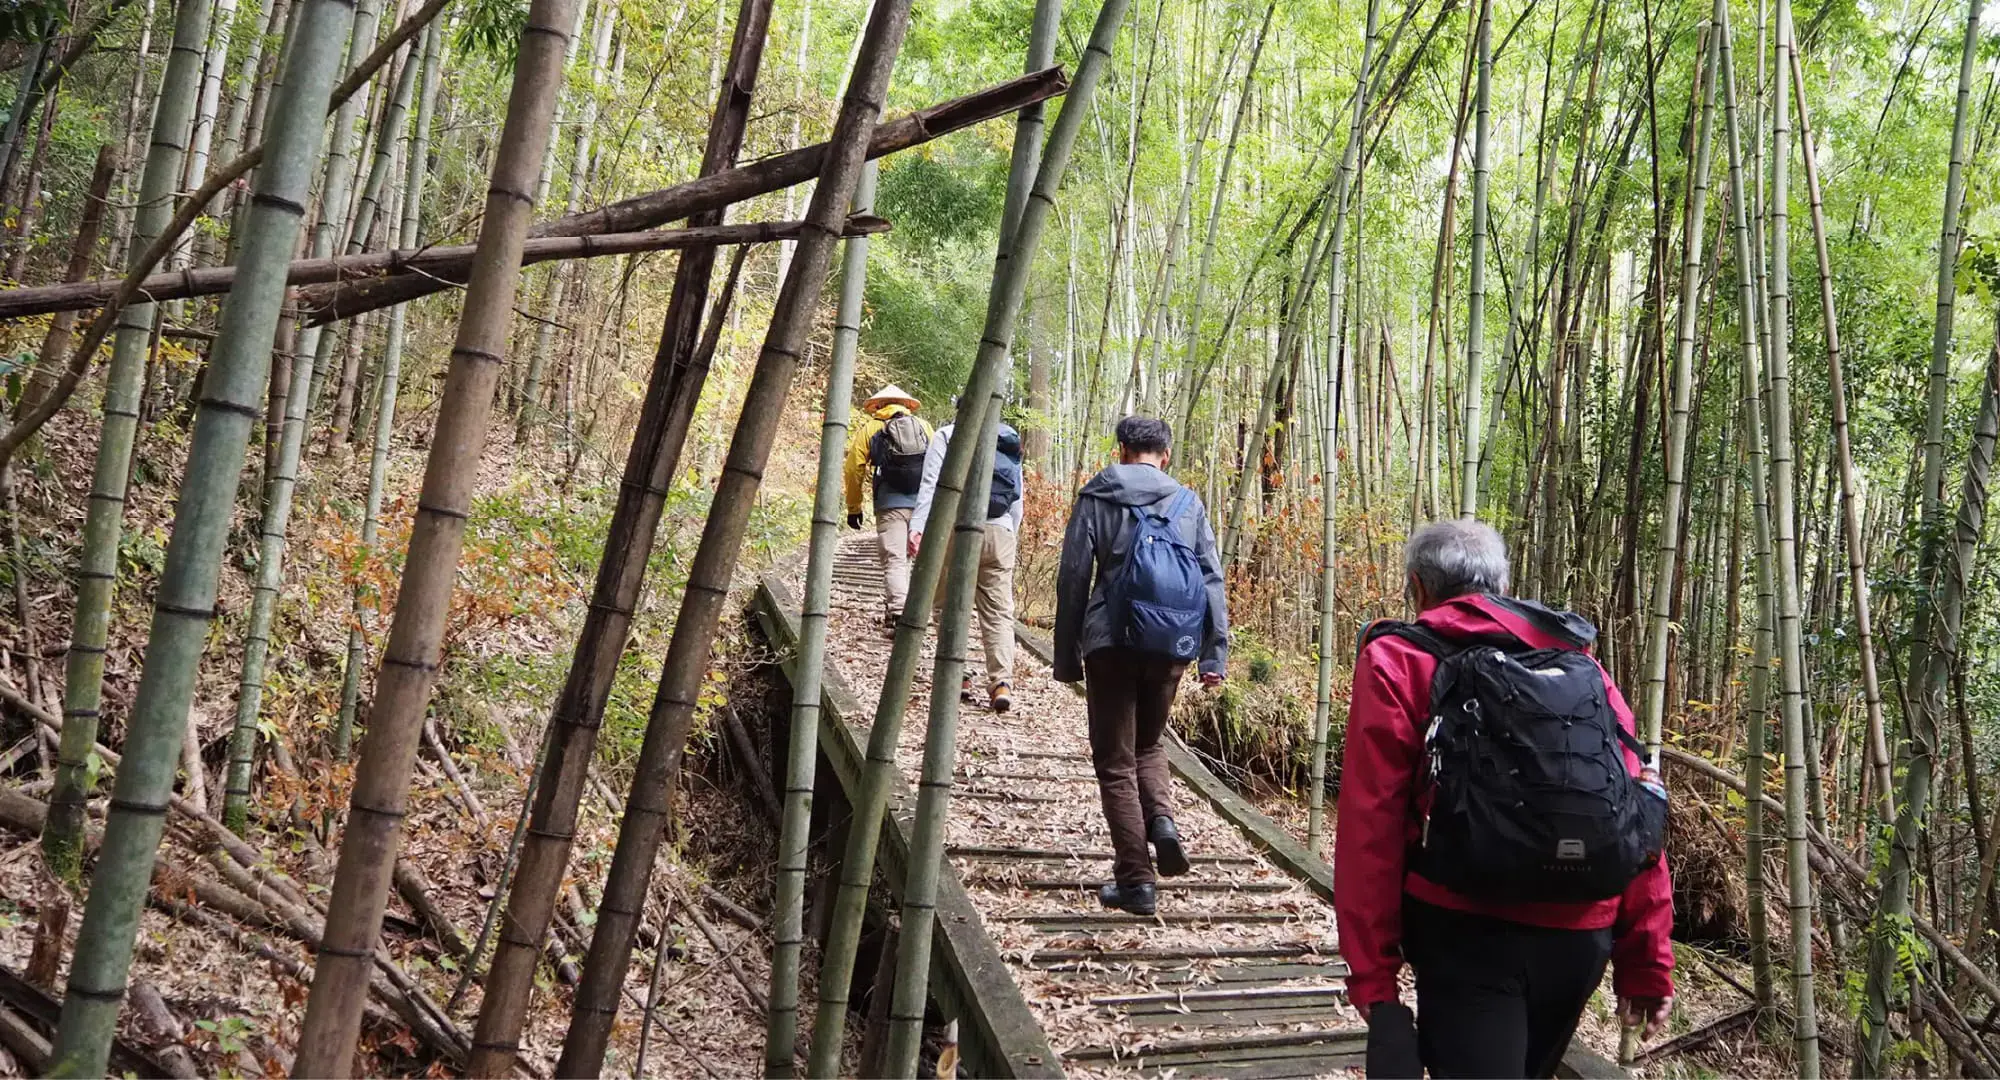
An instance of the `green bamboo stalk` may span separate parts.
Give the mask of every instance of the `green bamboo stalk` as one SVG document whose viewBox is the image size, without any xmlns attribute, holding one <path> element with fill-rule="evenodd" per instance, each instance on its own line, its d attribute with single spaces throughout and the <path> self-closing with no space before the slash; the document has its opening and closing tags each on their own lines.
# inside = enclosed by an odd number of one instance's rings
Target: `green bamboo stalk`
<svg viewBox="0 0 2000 1080">
<path fill-rule="evenodd" d="M 909 0 L 879 0 L 871 12 L 800 237 L 776 304 L 688 578 L 647 727 L 564 1047 L 556 1069 L 562 1075 L 595 1074 L 602 1066 L 626 978 L 633 941 L 644 907 L 652 870 L 670 813 L 679 762 L 695 717 L 695 707 L 752 508 L 838 240 L 841 234 L 909 20 Z"/>
<path fill-rule="evenodd" d="M 1818 1080 L 1820 1067 L 1813 971 L 1814 886 L 1808 861 L 1808 771 L 1800 583 L 1790 360 L 1789 261 L 1789 194 L 1790 136 L 1789 79 L 1775 79 L 1769 213 L 1770 226 L 1769 425 L 1773 478 L 1772 516 L 1775 526 L 1779 612 L 1777 638 L 1782 694 L 1780 701 L 1784 744 L 1788 907 L 1791 927 L 1795 1062 L 1805 1080 Z M 1777 64 L 1782 73 L 1792 47 L 1790 0 L 1777 0 Z"/>
<path fill-rule="evenodd" d="M 855 794 L 847 847 L 840 862 L 840 878 L 818 981 L 819 997 L 808 1075 L 830 1077 L 839 1071 L 849 993 L 882 822 L 890 792 L 899 780 L 895 755 L 930 609 L 948 544 L 921 547 L 876 708 L 859 792 Z M 1077 68 L 1064 105 L 1050 131 L 1031 192 L 1011 237 L 1003 237 L 978 350 L 957 410 L 956 423 L 970 431 L 980 418 L 975 411 L 998 393 L 1032 262 L 1062 178 L 1122 24 L 1128 0 L 1105 0 Z M 954 521 L 977 440 L 953 439 L 945 456 L 931 513 Z"/>
<path fill-rule="evenodd" d="M 71 639 L 65 666 L 64 727 L 57 754 L 57 770 L 41 840 L 45 860 L 57 876 L 74 882 L 80 875 L 86 804 L 91 785 L 89 760 L 99 724 L 106 647 L 117 574 L 123 512 L 149 346 L 156 310 L 152 304 L 133 304 L 118 313 L 112 356 L 106 379 L 102 424 L 76 577 Z M 208 4 L 190 3 L 178 8 L 174 36 L 155 117 L 128 249 L 136 255 L 150 247 L 172 216 L 208 28 Z"/>
<path fill-rule="evenodd" d="M 1478 513 L 1480 493 L 1478 478 L 1481 455 L 1485 305 L 1486 295 L 1485 266 L 1488 241 L 1491 144 L 1490 123 L 1492 65 L 1492 0 L 1481 0 L 1476 38 L 1477 64 L 1472 210 L 1468 307 L 1466 380 L 1464 385 L 1463 472 L 1460 512 L 1462 517 L 1474 517 Z"/>
<path fill-rule="evenodd" d="M 1936 303 L 1923 445 L 1918 586 L 1915 591 L 1910 672 L 1927 672 L 1931 661 L 1944 543 L 1942 492 L 1945 411 L 1950 395 L 1952 338 L 1957 287 L 1955 273 L 1961 239 L 1959 213 L 1964 190 L 1970 96 L 1983 0 L 1968 0 L 1940 237 Z M 1863 1048 L 1854 1060 L 1855 1076 L 1881 1076 L 1888 1036 L 1888 1013 L 1891 984 L 1897 973 L 1898 939 L 1909 919 L 1911 878 L 1934 772 L 1943 697 L 1931 695 L 1929 684 L 1919 684 L 1904 724 L 1906 766 L 1903 791 L 1880 887 L 1866 972 L 1861 1019 Z"/>
<path fill-rule="evenodd" d="M 361 538 L 364 551 L 372 552 L 377 538 L 399 387 L 401 359 L 406 342 L 407 304 L 391 307 L 385 345 L 375 381 L 374 428 Z M 422 200 L 428 179 L 428 150 L 441 70 L 442 33 L 435 26 L 426 30 L 422 56 L 422 89 L 408 148 L 398 247 L 413 248 L 421 243 Z M 366 661 L 366 644 L 361 622 L 359 589 L 350 592 L 349 632 L 339 714 L 330 742 L 335 759 L 346 760 L 358 709 L 361 673 Z"/>
<path fill-rule="evenodd" d="M 1827 352 L 1830 417 L 1835 443 L 1852 604 L 1867 720 L 1867 750 L 1881 821 L 1892 822 L 1894 815 L 1892 762 L 1888 753 L 1883 705 L 1876 660 L 1864 533 L 1857 494 L 1858 482 L 1851 449 L 1847 399 L 1820 180 L 1800 61 L 1795 49 L 1789 55 L 1801 145 L 1801 158 L 1808 191 L 1819 281 L 1824 343 Z"/>
<path fill-rule="evenodd" d="M 946 872 L 944 850 L 956 758 L 956 735 L 961 701 L 950 689 L 959 685 L 964 672 L 970 617 L 987 519 L 986 513 L 1001 403 L 993 397 L 983 411 L 953 526 L 945 603 L 939 625 L 920 784 L 903 889 L 903 902 L 883 1063 L 885 1076 L 916 1076 L 926 1010 L 939 878 Z"/>
<path fill-rule="evenodd" d="M 1733 73 L 1733 48 L 1726 4 L 1717 10 L 1715 33 L 1719 36 L 1729 170 L 1731 227 L 1738 270 L 1739 331 L 1741 335 L 1740 394 L 1753 504 L 1758 623 L 1754 634 L 1754 656 L 1748 686 L 1745 778 L 1752 791 L 1762 792 L 1767 766 L 1765 748 L 1775 617 L 1774 563 L 1764 428 L 1759 402 L 1762 351 L 1758 313 L 1761 309 L 1749 223 L 1748 192 L 1743 169 L 1736 86 Z M 1762 816 L 1752 810 L 1746 818 L 1746 885 L 1754 998 L 1760 1013 L 1760 1022 L 1773 1014 L 1775 995 L 1770 961 L 1764 866 L 1765 828 Z"/>
<path fill-rule="evenodd" d="M 147 890 L 165 820 L 203 647 L 212 622 L 222 555 L 252 425 L 259 412 L 274 334 L 285 294 L 284 269 L 294 251 L 312 171 L 318 160 L 320 125 L 339 68 L 339 51 L 354 14 L 343 0 L 311 0 L 272 111 L 276 121 L 268 159 L 260 170 L 241 259 L 244 279 L 225 301 L 200 400 L 165 567 L 157 593 L 142 679 L 132 714 L 82 929 L 79 934 L 50 1072 L 57 1077 L 98 1077 L 104 1075 Z"/>
<path fill-rule="evenodd" d="M 1706 49 L 1706 68 L 1689 196 L 1684 219 L 1683 254 L 1675 355 L 1669 393 L 1669 418 L 1665 459 L 1665 481 L 1645 656 L 1645 683 L 1639 735 L 1657 762 L 1665 713 L 1674 592 L 1682 553 L 1680 529 L 1686 490 L 1687 454 L 1696 324 L 1701 295 L 1702 248 L 1712 155 L 1712 134 L 1719 50 L 1712 39 Z M 1718 8 L 1727 0 L 1715 0 Z"/>
<path fill-rule="evenodd" d="M 230 742 L 230 761 L 225 787 L 224 822 L 233 831 L 242 833 L 247 825 L 256 738 L 273 621 L 283 582 L 283 566 L 288 525 L 303 454 L 312 366 L 296 361 L 291 368 L 277 466 L 266 482 L 257 574 L 245 642 L 235 721 Z M 369 190 L 361 205 L 367 216 L 357 216 L 357 234 L 365 232 L 381 187 L 414 85 L 418 65 L 413 57 L 406 62 L 383 123 Z M 369 522 L 364 521 L 364 544 L 373 542 Z M 379 508 L 379 491 L 375 491 L 371 472 L 371 491 Z"/>
<path fill-rule="evenodd" d="M 1356 82 L 1346 146 L 1337 170 L 1335 219 L 1332 228 L 1329 260 L 1329 332 L 1325 356 L 1321 417 L 1322 453 L 1322 558 L 1319 605 L 1318 661 L 1310 779 L 1307 845 L 1315 854 L 1322 849 L 1324 837 L 1324 785 L 1332 693 L 1337 549 L 1336 509 L 1337 443 L 1340 414 L 1339 359 L 1346 313 L 1346 233 L 1353 206 L 1351 191 L 1360 168 L 1360 150 L 1365 128 L 1372 68 L 1379 45 L 1379 0 L 1370 0 L 1366 9 L 1364 49 Z"/>
<path fill-rule="evenodd" d="M 357 768 L 326 927 L 293 1071 L 301 1075 L 344 1075 L 351 1067 L 387 893 L 400 843 L 400 826 L 420 737 L 440 659 L 444 625 L 456 577 L 478 464 L 490 425 L 493 395 L 501 374 L 520 272 L 521 252 L 533 209 L 532 188 L 550 139 L 550 122 L 575 0 L 535 0 L 521 34 L 506 122 L 496 151 L 470 283 L 465 296 L 388 643 L 377 676 L 377 691 L 366 741 Z"/>
<path fill-rule="evenodd" d="M 852 408 L 852 387 L 865 288 L 868 238 L 857 237 L 846 240 L 839 303 L 828 375 L 799 642 L 795 662 L 785 791 L 778 850 L 773 951 L 765 1052 L 766 1077 L 789 1077 L 795 1074 L 800 958 L 804 937 L 804 899 L 810 840 L 809 830 L 818 750 L 818 736 L 833 570 L 843 509 L 843 472 Z M 867 163 L 853 195 L 852 213 L 872 213 L 878 165 Z"/>
</svg>

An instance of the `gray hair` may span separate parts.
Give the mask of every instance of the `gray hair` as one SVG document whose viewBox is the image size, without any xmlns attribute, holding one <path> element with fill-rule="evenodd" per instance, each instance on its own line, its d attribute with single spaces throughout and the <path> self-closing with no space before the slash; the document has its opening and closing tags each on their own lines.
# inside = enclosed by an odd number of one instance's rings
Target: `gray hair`
<svg viewBox="0 0 2000 1080">
<path fill-rule="evenodd" d="M 1441 601 L 1462 595 L 1479 593 L 1506 594 L 1510 584 L 1510 568 L 1504 541 L 1492 526 L 1471 518 L 1436 520 L 1419 528 L 1406 542 L 1404 557 L 1406 572 L 1418 581 L 1431 601 Z"/>
</svg>

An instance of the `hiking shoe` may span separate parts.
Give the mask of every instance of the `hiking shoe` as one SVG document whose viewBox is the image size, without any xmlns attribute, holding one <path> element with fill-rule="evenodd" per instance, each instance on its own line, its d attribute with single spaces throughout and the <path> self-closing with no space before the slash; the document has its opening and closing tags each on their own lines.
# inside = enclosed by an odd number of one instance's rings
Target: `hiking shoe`
<svg viewBox="0 0 2000 1080">
<path fill-rule="evenodd" d="M 1156 914 L 1156 886 L 1149 882 L 1129 885 L 1110 883 L 1100 887 L 1098 897 L 1103 907 L 1121 910 L 1135 915 L 1148 916 Z"/>
<path fill-rule="evenodd" d="M 893 639 L 897 632 L 897 625 L 902 615 L 898 610 L 884 613 L 881 624 L 882 631 L 886 637 Z"/>
<path fill-rule="evenodd" d="M 1156 851 L 1155 863 L 1158 873 L 1166 878 L 1188 874 L 1190 864 L 1182 845 L 1174 820 L 1165 814 L 1153 818 L 1149 830 L 1149 838 Z"/>
<path fill-rule="evenodd" d="M 960 694 L 960 701 L 966 703 L 970 703 L 975 700 L 973 686 L 970 676 L 964 676 L 961 681 Z"/>
<path fill-rule="evenodd" d="M 997 713 L 1004 713 L 1010 711 L 1012 703 L 1009 683 L 1002 681 L 994 683 L 990 692 L 990 702 L 992 710 Z"/>
</svg>

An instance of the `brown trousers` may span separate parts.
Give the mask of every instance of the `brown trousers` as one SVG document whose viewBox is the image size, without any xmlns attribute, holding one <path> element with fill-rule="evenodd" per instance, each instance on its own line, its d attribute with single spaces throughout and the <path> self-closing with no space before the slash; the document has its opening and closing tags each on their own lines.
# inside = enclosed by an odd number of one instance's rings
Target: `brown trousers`
<svg viewBox="0 0 2000 1080">
<path fill-rule="evenodd" d="M 1162 741 L 1186 663 L 1116 646 L 1093 652 L 1084 659 L 1089 732 L 1093 763 L 1114 851 L 1114 879 L 1122 885 L 1154 882 L 1155 878 L 1148 840 L 1148 824 L 1158 816 L 1172 817 L 1169 768 Z"/>
</svg>

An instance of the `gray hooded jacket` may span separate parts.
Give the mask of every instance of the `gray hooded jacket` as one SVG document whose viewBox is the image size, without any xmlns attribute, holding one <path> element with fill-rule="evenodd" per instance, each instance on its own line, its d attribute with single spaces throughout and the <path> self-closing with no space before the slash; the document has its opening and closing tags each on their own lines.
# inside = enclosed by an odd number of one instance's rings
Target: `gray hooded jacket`
<svg viewBox="0 0 2000 1080">
<path fill-rule="evenodd" d="M 1149 506 L 1174 497 L 1183 487 L 1166 473 L 1148 464 L 1113 464 L 1100 472 L 1083 486 L 1072 511 L 1065 538 L 1057 584 L 1057 606 L 1054 633 L 1054 676 L 1058 681 L 1075 682 L 1084 679 L 1083 657 L 1115 644 L 1111 613 L 1107 610 L 1106 581 L 1125 559 L 1133 531 L 1132 506 Z M 1225 593 L 1215 538 L 1199 497 L 1176 523 L 1197 554 L 1204 573 L 1209 607 L 1208 629 L 1199 658 L 1200 672 L 1222 675 L 1227 658 L 1228 624 Z"/>
</svg>

